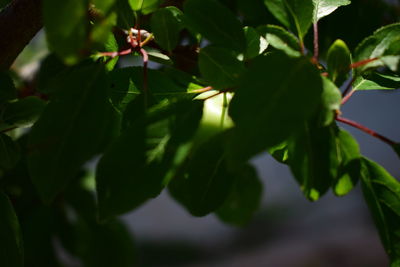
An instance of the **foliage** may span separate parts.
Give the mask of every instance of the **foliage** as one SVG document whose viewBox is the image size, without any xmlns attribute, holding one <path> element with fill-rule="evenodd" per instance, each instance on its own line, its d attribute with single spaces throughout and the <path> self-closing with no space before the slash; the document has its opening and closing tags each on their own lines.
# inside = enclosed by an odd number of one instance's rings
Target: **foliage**
<svg viewBox="0 0 400 267">
<path fill-rule="evenodd" d="M 2 71 L 0 78 L 0 266 L 62 266 L 56 250 L 60 247 L 83 262 L 87 266 L 134 266 L 133 242 L 124 225 L 115 217 L 141 206 L 165 190 L 195 217 L 214 213 L 224 222 L 235 225 L 247 225 L 259 205 L 263 189 L 256 172 L 248 160 L 261 153 L 270 153 L 280 162 L 288 165 L 307 200 L 316 201 L 330 189 L 338 196 L 347 195 L 360 181 L 368 205 L 393 266 L 399 266 L 400 256 L 399 218 L 400 214 L 400 183 L 379 165 L 363 157 L 354 138 L 338 126 L 337 122 L 346 123 L 379 138 L 399 152 L 399 144 L 357 123 L 342 117 L 340 110 L 355 90 L 392 90 L 400 88 L 400 26 L 387 3 L 381 4 L 374 17 L 392 19 L 392 24 L 381 27 L 383 20 L 374 25 L 364 24 L 376 31 L 371 35 L 354 34 L 346 45 L 346 28 L 343 35 L 336 34 L 336 19 L 352 25 L 353 19 L 343 19 L 347 8 L 358 8 L 370 12 L 364 1 L 300 0 L 244 0 L 228 1 L 206 0 L 167 1 L 153 0 L 43 0 L 43 22 L 50 54 L 43 60 L 31 88 L 24 87 L 14 71 Z M 131 53 L 142 58 L 143 67 L 121 67 L 117 59 Z M 94 176 L 85 169 L 86 164 L 96 157 L 100 157 Z M 148 60 L 159 64 L 148 70 Z M 2 8 L 9 1 L 1 1 Z M 57 249 L 54 239 L 60 241 Z"/>
</svg>

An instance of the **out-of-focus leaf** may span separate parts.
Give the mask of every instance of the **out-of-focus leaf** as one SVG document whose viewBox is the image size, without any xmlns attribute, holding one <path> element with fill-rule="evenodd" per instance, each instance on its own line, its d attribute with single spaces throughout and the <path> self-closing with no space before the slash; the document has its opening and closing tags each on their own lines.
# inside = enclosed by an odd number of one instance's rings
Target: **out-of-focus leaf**
<svg viewBox="0 0 400 267">
<path fill-rule="evenodd" d="M 117 0 L 91 0 L 91 3 L 94 4 L 95 7 L 100 10 L 105 14 L 109 11 L 112 6 L 113 8 L 113 6 Z"/>
<path fill-rule="evenodd" d="M 254 213 L 258 208 L 260 204 L 262 192 L 262 184 L 258 178 L 257 171 L 251 166 L 247 165 L 235 172 L 235 180 L 229 195 L 221 207 L 216 212 L 217 216 L 224 222 L 240 226 L 244 225 L 250 221 Z"/>
<path fill-rule="evenodd" d="M 276 49 L 280 50 L 286 53 L 288 56 L 297 57 L 301 56 L 301 48 L 298 41 L 294 35 L 287 31 L 283 28 L 279 26 L 273 25 L 265 25 L 267 26 L 262 26 L 257 29 L 261 34 L 261 35 L 265 37 L 269 45 L 270 45 Z"/>
<path fill-rule="evenodd" d="M 230 48 L 240 52 L 244 51 L 246 46 L 246 42 L 241 23 L 239 21 L 235 15 L 228 9 L 217 1 L 213 0 L 187 0 L 184 5 L 185 23 L 189 24 L 191 28 L 203 35 L 207 39 L 214 44 L 220 45 L 226 48 Z"/>
<path fill-rule="evenodd" d="M 3 114 L 0 115 L 0 122 L 4 123 L 6 127 L 17 127 L 30 125 L 35 122 L 43 111 L 46 105 L 45 101 L 44 101 L 37 97 L 31 96 L 14 102 L 8 103 L 5 107 Z M 0 129 L 2 128 L 0 125 Z"/>
<path fill-rule="evenodd" d="M 148 54 L 149 58 L 149 60 L 154 62 L 166 65 L 173 65 L 173 61 L 166 55 L 164 54 L 160 51 L 156 49 L 147 47 L 145 49 Z"/>
<path fill-rule="evenodd" d="M 391 260 L 391 266 L 399 266 L 400 262 L 400 218 L 399 220 L 400 212 L 400 183 L 394 178 L 381 166 L 374 162 L 364 158 L 362 161 L 362 187 L 365 199 L 367 203 L 379 233 L 383 245 Z"/>
<path fill-rule="evenodd" d="M 244 26 L 244 30 L 246 41 L 246 51 L 244 55 L 245 60 L 246 59 L 250 59 L 255 57 L 262 53 L 268 46 L 268 42 L 265 38 L 260 36 L 260 35 L 254 28 L 246 26 L 245 28 Z"/>
<path fill-rule="evenodd" d="M 12 80 L 9 74 L 5 72 L 0 72 L 0 105 L 8 101 L 16 98 L 17 96 L 17 94 L 16 89 Z"/>
<path fill-rule="evenodd" d="M 82 165 L 97 153 L 102 151 L 106 136 L 109 136 L 110 126 L 109 120 L 105 120 L 111 111 L 109 107 L 107 81 L 103 65 L 90 64 L 79 67 L 68 73 L 68 78 L 63 79 L 64 83 L 60 83 L 57 91 L 30 133 L 29 144 L 29 156 L 28 161 L 31 177 L 40 195 L 45 202 L 49 202 L 61 191 L 80 169 Z"/>
<path fill-rule="evenodd" d="M 245 69 L 243 63 L 237 59 L 233 53 L 229 50 L 219 47 L 209 46 L 200 50 L 199 61 L 199 65 L 200 71 L 202 75 L 209 83 L 212 86 L 216 89 L 227 89 L 235 85 Z"/>
<path fill-rule="evenodd" d="M 0 133 L 0 169 L 10 169 L 14 167 L 18 161 L 20 157 L 20 149 L 19 145 L 15 142 L 8 136 L 6 134 Z"/>
<path fill-rule="evenodd" d="M 331 46 L 328 51 L 327 58 L 327 68 L 329 77 L 336 85 L 341 86 L 346 79 L 348 78 L 350 69 L 351 61 L 351 54 L 346 44 L 342 40 L 338 39 Z"/>
<path fill-rule="evenodd" d="M 67 0 L 63 1 L 43 0 L 43 19 L 47 40 L 50 50 L 54 52 L 63 59 L 66 63 L 71 64 L 76 63 L 80 56 L 80 53 L 85 44 L 88 33 L 89 26 L 89 22 L 87 14 L 87 11 L 89 4 L 88 0 Z"/>
<path fill-rule="evenodd" d="M 230 104 L 229 113 L 235 124 L 232 139 L 229 148 L 230 156 L 239 160 L 246 160 L 263 150 L 279 144 L 300 129 L 314 112 L 320 103 L 323 87 L 320 75 L 315 67 L 305 58 L 291 58 L 282 53 L 273 53 L 268 55 L 260 57 L 253 61 L 248 71 L 244 76 L 242 84 L 235 90 L 235 94 Z"/>
<path fill-rule="evenodd" d="M 24 267 L 24 253 L 22 237 L 18 219 L 11 203 L 7 196 L 2 192 L 0 192 L 0 255 L 0 263 L 2 266 L 19 267 Z"/>
<path fill-rule="evenodd" d="M 168 51 L 172 51 L 178 43 L 179 38 L 179 34 L 183 26 L 182 22 L 182 18 L 183 14 L 178 8 L 172 6 L 160 9 L 153 14 L 151 18 L 151 28 L 153 33 L 155 37 L 155 41 L 164 49 Z"/>
</svg>

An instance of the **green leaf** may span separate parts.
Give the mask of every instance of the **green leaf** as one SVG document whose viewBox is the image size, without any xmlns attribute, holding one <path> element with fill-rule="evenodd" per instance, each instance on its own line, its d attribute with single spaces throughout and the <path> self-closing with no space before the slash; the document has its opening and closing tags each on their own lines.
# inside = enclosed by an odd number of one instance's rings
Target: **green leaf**
<svg viewBox="0 0 400 267">
<path fill-rule="evenodd" d="M 50 0 L 43 0 L 43 19 L 47 40 L 50 50 L 54 52 L 64 60 L 68 64 L 72 64 L 76 63 L 80 56 L 80 53 L 85 44 L 88 33 L 89 22 L 88 20 L 87 11 L 89 4 L 88 0 L 66 0 L 61 2 Z"/>
<path fill-rule="evenodd" d="M 143 4 L 146 1 L 144 0 L 128 0 L 131 7 L 134 11 L 138 11 L 142 8 Z"/>
<path fill-rule="evenodd" d="M 224 153 L 223 144 L 225 136 L 222 134 L 211 139 L 198 148 L 194 154 L 189 160 L 187 168 L 187 173 L 172 180 L 169 185 L 170 192 L 175 199 L 187 208 L 190 213 L 195 216 L 204 216 L 218 209 L 225 201 L 231 191 L 231 187 L 235 179 L 235 175 L 228 171 L 224 157 Z"/>
<path fill-rule="evenodd" d="M 227 89 L 236 85 L 238 80 L 244 71 L 245 70 L 244 65 L 241 61 L 239 61 L 231 51 L 220 47 L 209 46 L 200 50 L 199 59 L 198 63 L 199 65 L 200 72 L 206 81 L 212 86 L 216 89 Z"/>
<path fill-rule="evenodd" d="M 322 102 L 322 107 L 318 115 L 321 126 L 327 126 L 331 124 L 334 120 L 336 113 L 340 108 L 342 99 L 342 95 L 340 91 L 336 85 L 328 79 L 322 76 L 323 85 Z"/>
<path fill-rule="evenodd" d="M 264 3 L 273 15 L 285 26 L 293 31 L 297 32 L 298 36 L 302 40 L 312 23 L 313 19 L 314 5 L 313 0 L 264 0 Z"/>
<path fill-rule="evenodd" d="M 29 126 L 37 120 L 47 104 L 44 101 L 37 97 L 33 96 L 27 97 L 14 102 L 8 103 L 5 108 L 1 117 L 0 115 L 0 122 L 5 123 L 5 127 L 14 127 Z"/>
<path fill-rule="evenodd" d="M 216 212 L 217 216 L 224 222 L 240 226 L 244 225 L 250 221 L 254 213 L 259 207 L 262 194 L 262 184 L 258 178 L 256 170 L 251 165 L 246 165 L 235 174 L 235 180 L 229 195 L 221 207 Z"/>
<path fill-rule="evenodd" d="M 288 56 L 297 57 L 301 56 L 301 48 L 298 41 L 294 35 L 287 31 L 283 28 L 279 26 L 273 25 L 265 25 L 267 26 L 262 26 L 257 29 L 261 34 L 261 35 L 265 37 L 269 45 L 270 45 L 276 49 L 280 50 L 287 54 Z"/>
<path fill-rule="evenodd" d="M 165 65 L 173 65 L 174 63 L 171 59 L 171 58 L 164 54 L 160 51 L 156 49 L 148 47 L 144 48 L 148 54 L 149 60 L 151 61 Z"/>
<path fill-rule="evenodd" d="M 391 260 L 391 266 L 398 266 L 400 263 L 400 220 L 400 183 L 394 178 L 381 166 L 374 162 L 364 158 L 362 161 L 362 187 L 365 199 L 367 203 L 379 233 L 383 245 Z"/>
<path fill-rule="evenodd" d="M 354 90 L 392 90 L 400 88 L 400 77 L 396 75 L 386 75 L 375 72 L 371 74 L 364 77 L 360 77 L 355 80 L 353 87 Z"/>
<path fill-rule="evenodd" d="M 58 86 L 60 76 L 64 73 L 69 70 L 67 66 L 63 64 L 63 62 L 54 54 L 49 54 L 41 63 L 40 68 L 37 76 L 38 82 L 37 88 L 39 92 L 47 94 L 52 93 Z"/>
<path fill-rule="evenodd" d="M 24 258 L 23 243 L 19 225 L 18 220 L 11 203 L 7 196 L 4 193 L 0 192 L 0 243 L 1 241 L 0 248 L 1 246 L 0 255 L 0 263 L 2 266 L 19 267 L 24 266 Z"/>
<path fill-rule="evenodd" d="M 328 51 L 327 58 L 327 69 L 330 79 L 338 86 L 342 85 L 344 81 L 348 78 L 350 70 L 350 66 L 352 62 L 351 59 L 351 55 L 350 51 L 347 46 L 342 40 L 338 39 L 331 45 Z"/>
<path fill-rule="evenodd" d="M 168 7 L 160 9 L 153 14 L 151 18 L 151 29 L 154 34 L 156 43 L 160 45 L 164 49 L 168 51 L 172 51 L 178 43 L 179 39 L 179 34 L 183 26 L 182 23 L 182 18 L 183 14 L 178 8 L 170 6 L 172 7 Z"/>
<path fill-rule="evenodd" d="M 116 3 L 117 23 L 117 27 L 124 29 L 128 29 L 133 26 L 136 22 L 135 13 L 130 3 L 128 2 L 131 2 L 135 4 L 139 2 L 139 3 L 143 1 L 141 0 L 117 0 Z"/>
<path fill-rule="evenodd" d="M 313 22 L 316 23 L 322 18 L 329 15 L 330 14 L 335 11 L 338 7 L 348 5 L 352 2 L 348 0 L 313 0 L 314 6 L 314 11 Z"/>
<path fill-rule="evenodd" d="M 123 111 L 128 103 L 138 95 L 143 87 L 143 67 L 126 67 L 128 68 L 114 69 L 110 74 L 111 99 L 113 103 L 119 110 Z M 148 69 L 148 90 L 156 99 L 170 98 L 178 96 L 185 96 L 188 92 L 188 88 L 180 85 L 171 80 L 168 75 L 159 70 Z"/>
<path fill-rule="evenodd" d="M 343 196 L 350 192 L 355 186 L 359 179 L 360 173 L 360 160 L 361 156 L 358 144 L 356 140 L 346 131 L 340 129 L 336 135 L 336 144 L 338 151 L 338 156 L 340 163 L 338 170 L 338 176 L 334 179 L 332 187 L 335 195 L 339 196 Z"/>
<path fill-rule="evenodd" d="M 16 98 L 17 96 L 17 92 L 13 82 L 9 74 L 5 72 L 0 72 L 0 105 L 8 101 Z"/>
<path fill-rule="evenodd" d="M 116 1 L 119 1 L 117 0 L 91 0 L 91 3 L 94 4 L 95 7 L 100 10 L 105 14 L 107 14 L 109 10 L 113 7 Z"/>
<path fill-rule="evenodd" d="M 213 0 L 187 0 L 184 5 L 185 23 L 189 24 L 190 27 L 201 34 L 207 39 L 214 44 L 220 45 L 224 47 L 236 50 L 240 52 L 244 51 L 246 46 L 246 42 L 241 23 L 239 21 L 235 15 L 228 9 L 217 1 Z"/>
<path fill-rule="evenodd" d="M 400 51 L 400 46 L 396 45 L 400 42 L 400 22 L 395 24 L 391 24 L 383 27 L 374 32 L 374 34 L 368 37 L 361 42 L 357 47 L 354 53 L 354 62 L 357 62 L 368 59 L 379 58 L 383 56 L 394 55 L 394 56 L 399 55 Z M 365 65 L 357 68 L 357 72 L 359 73 L 368 68 L 379 66 L 381 63 L 375 61 Z"/>
<path fill-rule="evenodd" d="M 14 167 L 17 163 L 20 157 L 20 149 L 19 145 L 15 142 L 8 135 L 1 133 L 0 134 L 0 168 L 3 169 L 10 169 Z"/>
<path fill-rule="evenodd" d="M 318 127 L 312 122 L 305 124 L 303 132 L 296 135 L 289 144 L 288 149 L 288 162 L 292 172 L 299 183 L 303 192 L 308 199 L 312 201 L 317 201 L 329 188 L 332 182 L 336 177 L 339 164 L 337 153 L 335 138 L 336 127 Z"/>
<path fill-rule="evenodd" d="M 232 157 L 245 160 L 266 149 L 279 144 L 301 128 L 314 112 L 320 103 L 323 86 L 318 70 L 305 58 L 291 58 L 282 53 L 273 53 L 268 55 L 259 57 L 253 61 L 240 86 L 236 91 L 235 95 L 230 104 L 229 113 L 236 125 L 229 149 Z"/>
<path fill-rule="evenodd" d="M 83 164 L 102 150 L 105 139 L 113 129 L 109 129 L 110 123 L 107 119 L 111 110 L 109 106 L 107 82 L 103 65 L 88 64 L 77 68 L 67 74 L 57 91 L 52 100 L 30 132 L 29 142 L 30 152 L 28 160 L 29 168 L 32 179 L 42 199 L 46 202 L 50 202 L 67 184 L 77 173 Z"/>
<path fill-rule="evenodd" d="M 246 41 L 246 50 L 244 56 L 245 59 L 251 59 L 257 56 L 263 52 L 268 47 L 268 43 L 265 38 L 261 37 L 260 35 L 254 28 L 246 26 L 245 28 L 244 26 L 244 30 Z"/>
</svg>

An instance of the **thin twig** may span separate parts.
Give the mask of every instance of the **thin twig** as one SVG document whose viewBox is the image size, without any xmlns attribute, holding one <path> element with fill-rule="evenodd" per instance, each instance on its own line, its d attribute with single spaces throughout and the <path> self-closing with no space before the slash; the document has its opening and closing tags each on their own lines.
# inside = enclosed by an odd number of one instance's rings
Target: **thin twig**
<svg viewBox="0 0 400 267">
<path fill-rule="evenodd" d="M 5 129 L 1 131 L 0 132 L 1 133 L 5 133 L 11 131 L 15 129 L 17 129 L 17 127 L 13 127 Z"/>
<path fill-rule="evenodd" d="M 350 120 L 349 119 L 337 116 L 336 119 L 338 121 L 347 124 L 360 130 L 372 136 L 377 138 L 386 143 L 392 146 L 396 144 L 398 144 L 397 143 L 382 135 L 354 121 Z"/>
</svg>

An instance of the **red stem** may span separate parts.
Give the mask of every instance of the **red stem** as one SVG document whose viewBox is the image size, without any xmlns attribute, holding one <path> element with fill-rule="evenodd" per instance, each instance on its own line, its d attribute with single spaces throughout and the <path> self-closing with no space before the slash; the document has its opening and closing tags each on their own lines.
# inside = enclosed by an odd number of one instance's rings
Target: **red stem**
<svg viewBox="0 0 400 267">
<path fill-rule="evenodd" d="M 142 48 L 139 49 L 141 56 L 142 54 L 143 60 L 143 90 L 145 101 L 145 105 L 147 106 L 148 88 L 148 67 L 147 69 L 148 61 L 148 53 Z M 140 32 L 139 33 L 140 35 Z"/>
<path fill-rule="evenodd" d="M 347 124 L 360 130 L 372 136 L 377 138 L 386 143 L 392 146 L 396 144 L 397 143 L 380 134 L 358 123 L 349 119 L 337 116 L 336 119 L 338 121 Z"/>
<path fill-rule="evenodd" d="M 122 51 L 116 52 L 101 52 L 100 55 L 105 56 L 109 56 L 113 58 L 117 56 L 126 55 L 131 53 L 132 51 L 132 49 L 130 48 Z"/>
<path fill-rule="evenodd" d="M 318 62 L 319 54 L 319 45 L 318 26 L 318 22 L 317 22 L 313 24 L 314 36 L 314 54 L 313 58 L 315 62 Z"/>
<path fill-rule="evenodd" d="M 190 91 L 190 93 L 201 93 L 209 91 L 213 89 L 213 88 L 212 86 L 208 86 L 203 88 L 197 89 Z"/>
<path fill-rule="evenodd" d="M 350 67 L 351 68 L 357 68 L 361 66 L 365 65 L 371 62 L 378 60 L 378 58 L 370 58 L 372 59 L 367 59 L 356 62 L 351 64 Z"/>
</svg>

